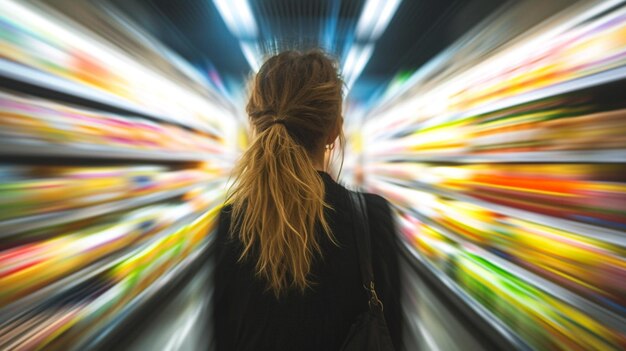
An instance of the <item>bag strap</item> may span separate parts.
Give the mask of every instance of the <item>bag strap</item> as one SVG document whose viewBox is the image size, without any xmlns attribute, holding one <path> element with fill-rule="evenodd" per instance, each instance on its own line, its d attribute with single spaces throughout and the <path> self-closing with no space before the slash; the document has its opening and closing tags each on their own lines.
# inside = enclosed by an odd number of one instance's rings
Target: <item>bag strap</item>
<svg viewBox="0 0 626 351">
<path fill-rule="evenodd" d="M 355 238 L 363 287 L 367 290 L 369 299 L 368 303 L 370 310 L 376 306 L 383 310 L 383 305 L 377 295 L 375 288 L 371 257 L 371 243 L 369 223 L 369 219 L 367 213 L 367 207 L 365 199 L 362 193 L 350 191 L 353 213 L 353 218 L 355 222 Z M 360 237 L 359 233 L 363 234 Z"/>
</svg>

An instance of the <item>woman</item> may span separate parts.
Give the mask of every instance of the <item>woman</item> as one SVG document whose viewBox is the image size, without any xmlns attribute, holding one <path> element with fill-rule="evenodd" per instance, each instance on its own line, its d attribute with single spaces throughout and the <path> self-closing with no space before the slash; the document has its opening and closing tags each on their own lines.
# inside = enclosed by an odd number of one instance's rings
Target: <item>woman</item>
<svg viewBox="0 0 626 351">
<path fill-rule="evenodd" d="M 333 60 L 318 50 L 305 53 L 285 52 L 270 58 L 260 69 L 253 81 L 247 111 L 255 135 L 252 145 L 243 155 L 234 172 L 235 182 L 221 215 L 216 240 L 216 256 L 214 278 L 213 314 L 214 336 L 217 350 L 338 350 L 357 316 L 368 308 L 366 291 L 361 282 L 348 191 L 323 171 L 336 139 L 342 140 L 342 83 Z M 401 332 L 400 288 L 395 237 L 389 204 L 382 197 L 367 194 L 366 198 L 372 241 L 372 261 L 378 294 L 383 303 L 385 316 L 395 347 L 400 350 Z"/>
</svg>

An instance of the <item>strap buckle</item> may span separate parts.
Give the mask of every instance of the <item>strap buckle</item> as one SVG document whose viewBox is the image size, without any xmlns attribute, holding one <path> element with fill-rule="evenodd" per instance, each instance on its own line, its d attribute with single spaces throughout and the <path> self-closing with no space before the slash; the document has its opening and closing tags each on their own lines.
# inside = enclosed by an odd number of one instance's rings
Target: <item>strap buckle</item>
<svg viewBox="0 0 626 351">
<path fill-rule="evenodd" d="M 369 306 L 371 310 L 372 306 L 372 305 L 380 307 L 380 310 L 383 311 L 384 307 L 382 302 L 379 298 L 375 289 L 374 282 L 370 280 L 370 285 L 368 288 L 365 284 L 364 287 L 369 293 L 370 298 L 368 302 L 368 306 Z"/>
</svg>

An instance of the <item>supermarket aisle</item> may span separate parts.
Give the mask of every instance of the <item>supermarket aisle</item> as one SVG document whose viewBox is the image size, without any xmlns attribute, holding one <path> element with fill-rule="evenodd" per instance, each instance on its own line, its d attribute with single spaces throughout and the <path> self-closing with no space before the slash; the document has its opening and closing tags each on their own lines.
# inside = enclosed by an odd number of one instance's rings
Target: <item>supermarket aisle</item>
<svg viewBox="0 0 626 351">
<path fill-rule="evenodd" d="M 174 296 L 165 299 L 160 303 L 155 303 L 152 311 L 139 321 L 131 337 L 127 331 L 123 339 L 118 341 L 115 346 L 108 346 L 117 349 L 123 349 L 131 351 L 154 350 L 172 351 L 176 350 L 181 351 L 207 350 L 211 348 L 212 335 L 208 317 L 211 292 L 208 282 L 210 271 L 210 266 L 206 265 L 196 272 L 191 279 L 179 285 L 174 292 Z"/>
<path fill-rule="evenodd" d="M 511 341 L 497 339 L 497 336 L 489 335 L 489 329 L 479 329 L 472 317 L 458 307 L 433 276 L 416 266 L 408 252 L 401 260 L 403 282 L 405 289 L 403 296 L 407 323 L 404 335 L 407 350 L 435 351 L 440 350 L 462 350 L 473 351 L 511 347 Z M 213 342 L 208 317 L 210 308 L 211 288 L 207 283 L 211 270 L 209 265 L 203 265 L 183 281 L 180 282 L 170 295 L 153 303 L 145 308 L 143 313 L 123 332 L 118 334 L 106 343 L 98 346 L 100 349 L 147 350 L 209 350 Z"/>
<path fill-rule="evenodd" d="M 403 281 L 405 292 L 403 296 L 406 316 L 405 343 L 407 350 L 422 350 L 437 351 L 441 350 L 458 351 L 464 350 L 471 351 L 494 349 L 495 343 L 491 340 L 494 336 L 481 332 L 473 325 L 474 321 L 467 317 L 463 318 L 463 314 L 450 300 L 443 289 L 435 287 L 432 280 L 425 279 L 427 273 L 419 270 L 408 260 L 402 260 L 403 266 Z"/>
<path fill-rule="evenodd" d="M 437 281 L 437 277 L 420 265 L 416 263 L 407 249 L 401 260 L 401 268 L 404 287 L 403 302 L 407 324 L 404 332 L 406 349 L 427 351 L 450 350 L 476 351 L 494 349 L 511 349 L 518 340 L 505 339 L 491 333 L 491 326 L 479 325 L 480 321 L 470 311 L 461 309 L 464 302 L 454 300 L 454 296 L 446 292 L 446 287 Z M 176 286 L 171 295 L 153 303 L 145 308 L 145 312 L 134 321 L 127 329 L 105 344 L 98 346 L 102 349 L 147 350 L 181 351 L 190 350 L 210 349 L 212 342 L 211 330 L 207 316 L 210 308 L 211 288 L 207 283 L 211 270 L 209 265 L 203 265 Z"/>
<path fill-rule="evenodd" d="M 70 18 L 70 14 L 96 21 L 79 6 L 71 6 L 69 11 L 57 12 L 42 1 L 1 1 L 0 6 L 0 48 L 0 243 L 0 350 L 52 349 L 63 350 L 96 349 L 114 340 L 145 307 L 163 299 L 184 273 L 206 254 L 214 221 L 223 200 L 226 179 L 237 153 L 235 138 L 238 123 L 233 107 L 184 63 L 165 58 L 174 54 L 163 46 L 127 29 L 117 37 L 133 48 L 108 39 L 106 34 L 91 26 L 83 27 Z M 172 345 L 186 340 L 193 341 L 194 331 L 182 327 L 204 302 L 191 298 L 202 292 L 195 286 L 190 286 L 168 305 L 174 315 L 179 308 L 186 312 L 152 335 L 185 333 L 185 340 L 172 339 Z"/>
<path fill-rule="evenodd" d="M 109 344 L 138 350 L 162 346 L 185 350 L 208 342 L 196 321 L 209 297 L 201 283 L 209 272 L 192 270 L 198 279 L 179 282 L 206 252 L 234 163 L 250 141 L 244 108 L 245 77 L 256 70 L 263 57 L 285 49 L 321 46 L 338 58 L 346 84 L 344 113 L 347 142 L 340 182 L 385 196 L 392 203 L 405 250 L 405 294 L 410 347 L 437 350 L 626 350 L 626 89 L 626 1 L 521 0 L 415 1 L 402 0 L 294 1 L 111 0 L 78 2 L 71 0 L 1 0 L 0 11 L 0 350 L 83 350 Z M 120 339 L 130 322 L 142 317 L 142 305 L 159 312 L 141 323 L 143 329 Z"/>
</svg>

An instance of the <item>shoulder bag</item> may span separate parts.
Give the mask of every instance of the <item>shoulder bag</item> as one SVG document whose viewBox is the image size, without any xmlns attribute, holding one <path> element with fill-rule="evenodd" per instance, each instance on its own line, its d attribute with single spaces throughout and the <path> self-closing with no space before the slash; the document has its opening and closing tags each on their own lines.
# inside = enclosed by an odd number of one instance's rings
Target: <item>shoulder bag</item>
<svg viewBox="0 0 626 351">
<path fill-rule="evenodd" d="M 353 217 L 355 224 L 355 237 L 361 275 L 363 286 L 366 290 L 368 295 L 368 310 L 358 315 L 356 320 L 351 327 L 347 336 L 341 348 L 344 351 L 393 351 L 394 349 L 386 322 L 383 313 L 383 305 L 376 294 L 371 258 L 371 243 L 367 210 L 365 199 L 362 193 L 350 192 L 352 205 Z"/>
</svg>

